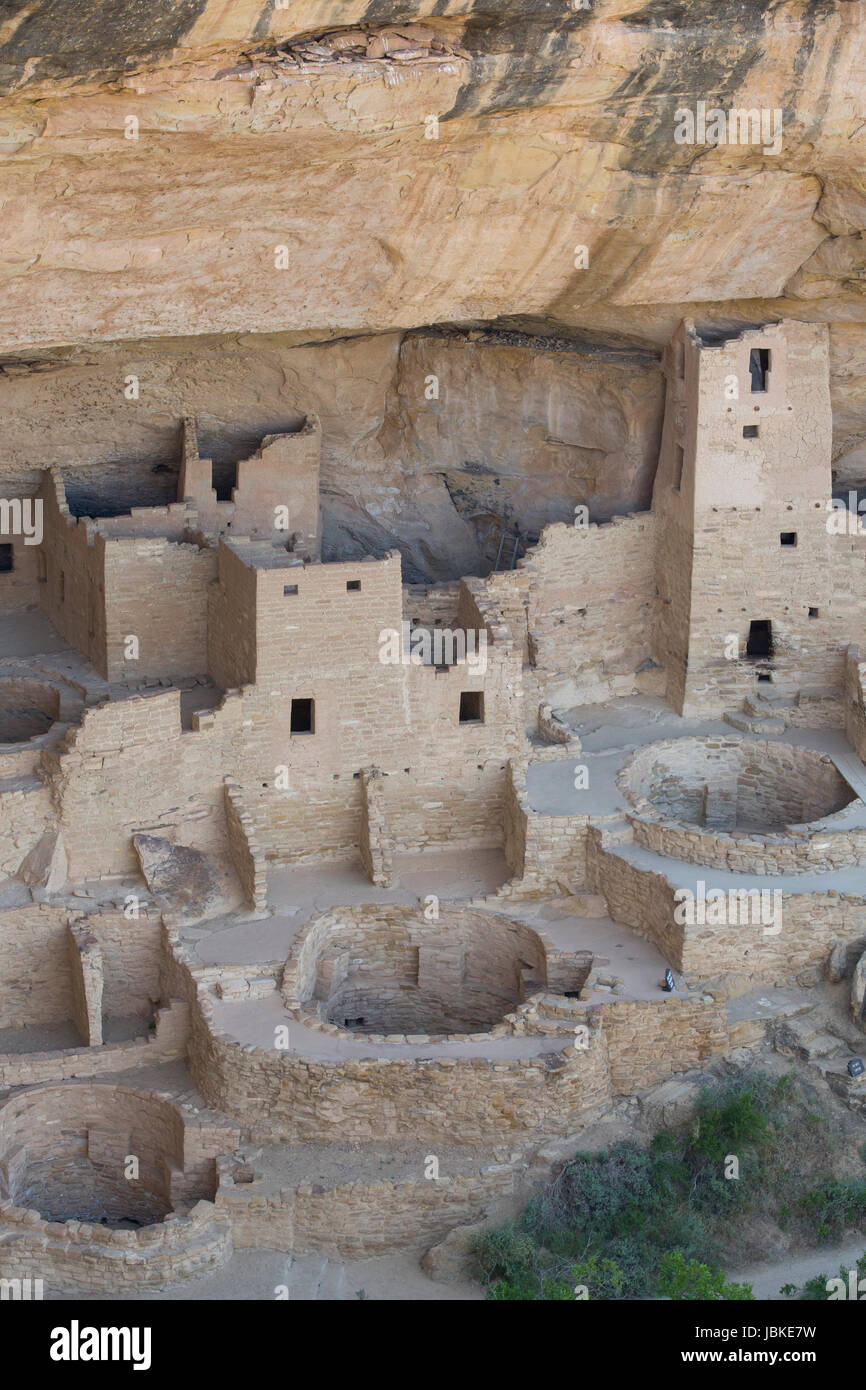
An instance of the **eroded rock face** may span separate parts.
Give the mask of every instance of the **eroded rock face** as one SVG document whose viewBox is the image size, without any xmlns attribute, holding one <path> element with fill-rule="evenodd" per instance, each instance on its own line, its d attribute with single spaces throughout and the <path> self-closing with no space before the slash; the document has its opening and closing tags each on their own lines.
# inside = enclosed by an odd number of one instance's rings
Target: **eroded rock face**
<svg viewBox="0 0 866 1390">
<path fill-rule="evenodd" d="M 465 4 L 451 21 L 436 20 L 432 2 L 404 6 L 406 18 L 427 19 L 443 45 L 409 61 L 360 59 L 280 64 L 263 60 L 297 53 L 320 33 L 372 31 L 393 15 L 393 6 L 297 1 L 286 11 L 212 0 L 166 0 L 146 8 L 81 4 L 72 23 L 57 4 L 36 0 L 6 22 L 0 56 L 6 91 L 3 116 L 9 196 L 4 227 L 6 290 L 0 331 L 5 345 L 191 333 L 339 328 L 354 331 L 523 313 L 583 326 L 599 302 L 637 328 L 637 307 L 789 298 L 808 309 L 815 296 L 850 301 L 861 257 L 864 192 L 857 170 L 865 136 L 859 111 L 866 58 L 857 6 L 841 0 L 801 0 L 774 6 L 700 0 L 636 5 L 614 0 L 577 12 L 564 3 Z M 677 143 L 675 112 L 701 102 L 724 109 L 753 107 L 781 112 L 781 146 Z M 290 269 L 274 269 L 274 245 L 288 246 Z M 589 247 L 589 267 L 575 269 L 575 244 Z M 427 116 L 438 117 L 438 138 L 428 138 Z M 132 116 L 138 120 L 138 139 L 124 138 Z"/>
<path fill-rule="evenodd" d="M 56 349 L 30 365 L 0 371 L 0 404 L 5 424 L 5 454 L 0 479 L 5 492 L 34 490 L 40 465 L 60 464 L 78 514 L 94 514 L 100 506 L 164 505 L 176 498 L 179 470 L 179 425 L 184 413 L 196 415 L 203 451 L 220 465 L 251 455 L 265 432 L 296 428 L 308 411 L 319 415 L 323 427 L 322 488 L 325 558 L 358 558 L 400 546 L 407 581 L 440 580 L 489 568 L 486 541 L 497 520 L 535 535 L 547 521 L 573 519 L 575 504 L 586 504 L 595 518 L 647 506 L 657 452 L 663 381 L 655 352 L 599 349 L 590 344 L 509 334 L 418 331 L 293 347 L 284 335 L 94 345 L 84 349 Z M 123 385 L 132 374 L 138 379 L 139 399 L 126 400 Z M 427 399 L 433 375 L 439 393 Z"/>
<path fill-rule="evenodd" d="M 169 465 L 176 422 L 189 409 L 211 415 L 218 453 L 314 410 L 323 418 L 326 556 L 377 553 L 396 538 L 408 560 L 407 578 L 438 578 L 483 567 L 485 513 L 532 533 L 583 501 L 599 519 L 646 503 L 658 433 L 658 350 L 684 314 L 727 329 L 786 316 L 830 322 L 837 482 L 854 486 L 866 476 L 863 266 L 866 55 L 860 5 L 844 0 L 790 0 L 773 6 L 732 0 L 600 0 L 576 10 L 564 0 L 418 0 L 399 7 L 376 0 L 295 0 L 284 10 L 253 0 L 155 0 L 148 7 L 34 0 L 7 6 L 0 27 L 0 145 L 4 198 L 0 215 L 0 349 L 14 359 L 0 381 L 0 403 L 13 406 L 10 477 L 62 456 L 68 465 Z M 737 129 L 745 143 L 679 143 L 677 111 L 754 109 L 767 123 Z M 137 405 L 123 399 L 123 378 L 139 366 L 145 385 Z M 437 403 L 418 393 L 418 372 L 444 383 Z M 561 349 L 561 339 L 622 355 Z M 534 347 L 499 335 L 530 332 Z M 496 338 L 471 339 L 493 324 Z M 441 323 L 468 330 L 442 336 Z"/>
</svg>

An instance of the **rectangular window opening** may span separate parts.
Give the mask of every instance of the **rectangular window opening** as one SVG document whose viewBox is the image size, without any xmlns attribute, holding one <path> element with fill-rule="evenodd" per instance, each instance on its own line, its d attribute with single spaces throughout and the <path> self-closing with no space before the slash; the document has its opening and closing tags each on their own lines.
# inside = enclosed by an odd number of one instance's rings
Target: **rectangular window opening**
<svg viewBox="0 0 866 1390">
<path fill-rule="evenodd" d="M 797 532 L 782 532 L 780 535 L 780 543 L 782 546 L 795 547 L 797 544 Z"/>
<path fill-rule="evenodd" d="M 808 617 L 811 619 L 817 619 L 819 616 L 819 609 L 816 607 L 811 607 L 811 605 L 808 609 Z"/>
<path fill-rule="evenodd" d="M 751 393 L 766 392 L 768 388 L 768 377 L 770 369 L 770 349 L 751 349 L 749 360 L 749 368 L 751 380 Z"/>
<path fill-rule="evenodd" d="M 460 693 L 459 722 L 464 723 L 469 722 L 481 724 L 484 720 L 484 697 L 482 692 L 469 692 L 465 691 Z"/>
<path fill-rule="evenodd" d="M 13 552 L 13 547 L 11 543 L 4 543 L 0 545 L 0 573 L 10 572 L 14 569 Z"/>
<path fill-rule="evenodd" d="M 350 580 L 352 581 L 347 581 L 346 586 L 347 591 L 361 591 L 361 580 Z"/>
<path fill-rule="evenodd" d="M 283 595 L 285 596 L 298 595 L 298 584 L 290 584 L 288 585 L 284 585 L 283 590 Z"/>
<path fill-rule="evenodd" d="M 751 439 L 758 438 L 759 434 L 759 427 L 756 425 L 747 425 L 743 427 L 742 434 L 744 439 Z"/>
<path fill-rule="evenodd" d="M 764 672 L 759 672 L 757 676 L 758 683 L 772 683 L 772 677 L 770 673 Z"/>
<path fill-rule="evenodd" d="M 313 734 L 315 730 L 315 701 L 309 697 L 291 700 L 290 731 L 291 735 L 302 734 Z"/>
</svg>

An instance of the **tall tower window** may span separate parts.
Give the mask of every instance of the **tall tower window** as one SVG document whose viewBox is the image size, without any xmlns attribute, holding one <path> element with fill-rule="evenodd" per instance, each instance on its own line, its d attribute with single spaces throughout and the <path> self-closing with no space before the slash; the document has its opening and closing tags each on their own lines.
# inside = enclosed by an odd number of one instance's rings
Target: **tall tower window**
<svg viewBox="0 0 866 1390">
<path fill-rule="evenodd" d="M 768 388 L 768 379 L 770 368 L 770 351 L 766 349 L 752 349 L 750 353 L 749 366 L 752 393 L 766 392 Z"/>
</svg>

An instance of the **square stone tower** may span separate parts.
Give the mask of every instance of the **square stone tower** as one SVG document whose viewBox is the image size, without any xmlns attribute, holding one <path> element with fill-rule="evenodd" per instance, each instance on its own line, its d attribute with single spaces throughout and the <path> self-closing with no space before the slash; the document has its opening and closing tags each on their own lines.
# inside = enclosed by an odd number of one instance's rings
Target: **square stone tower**
<svg viewBox="0 0 866 1390">
<path fill-rule="evenodd" d="M 844 638 L 832 616 L 834 541 L 827 524 L 831 490 L 831 414 L 826 327 L 789 320 L 726 338 L 699 332 L 686 320 L 665 352 L 666 412 L 652 508 L 660 518 L 657 560 L 658 616 L 654 640 L 655 657 L 668 670 L 667 699 L 684 715 L 719 717 L 725 710 L 741 708 L 744 697 L 756 691 L 791 697 L 804 690 L 830 695 L 841 687 Z"/>
</svg>

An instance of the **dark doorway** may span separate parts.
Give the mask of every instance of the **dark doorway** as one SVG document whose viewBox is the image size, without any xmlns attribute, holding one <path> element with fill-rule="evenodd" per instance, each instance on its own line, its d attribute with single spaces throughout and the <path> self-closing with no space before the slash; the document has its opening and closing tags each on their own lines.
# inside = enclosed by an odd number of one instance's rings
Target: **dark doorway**
<svg viewBox="0 0 866 1390">
<path fill-rule="evenodd" d="M 759 658 L 771 658 L 773 654 L 772 626 L 770 620 L 751 620 L 746 651 L 746 657 Z"/>
<path fill-rule="evenodd" d="M 5 572 L 11 572 L 14 566 L 13 561 L 13 548 L 12 544 L 5 544 L 0 544 L 0 573 Z"/>
</svg>

